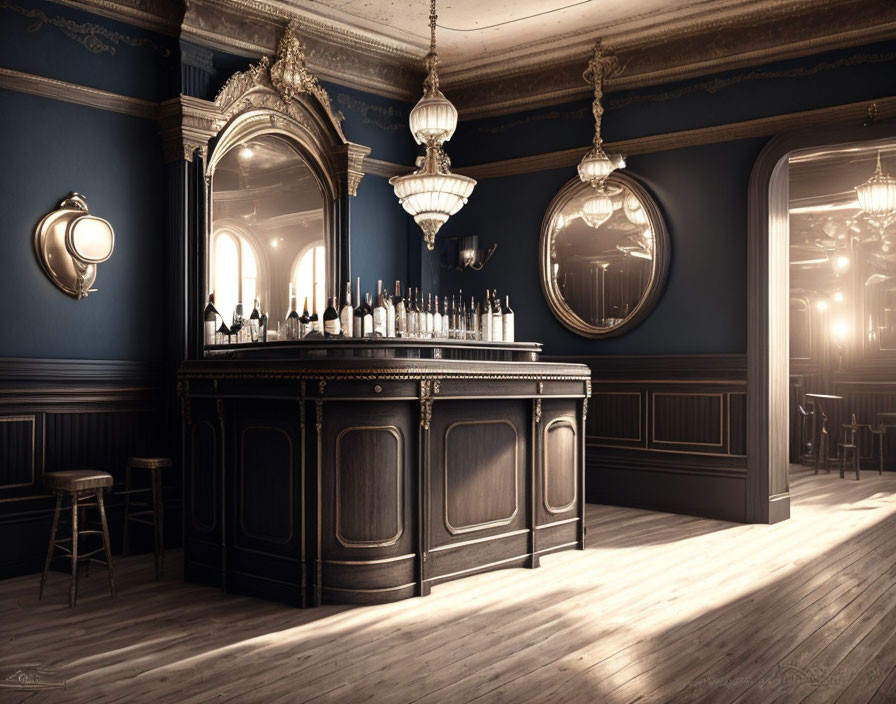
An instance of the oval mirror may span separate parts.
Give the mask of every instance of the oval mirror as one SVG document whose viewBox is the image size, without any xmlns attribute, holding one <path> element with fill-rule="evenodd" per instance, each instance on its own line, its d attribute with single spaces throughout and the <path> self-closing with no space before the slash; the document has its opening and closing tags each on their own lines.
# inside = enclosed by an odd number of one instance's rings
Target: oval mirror
<svg viewBox="0 0 896 704">
<path fill-rule="evenodd" d="M 657 205 L 647 191 L 631 177 L 617 172 L 607 178 L 605 192 L 599 192 L 576 178 L 565 185 L 553 199 L 543 221 L 540 242 L 540 264 L 542 289 L 553 313 L 566 327 L 582 336 L 593 338 L 614 336 L 631 329 L 646 317 L 658 301 L 667 273 L 669 254 L 668 235 Z"/>
</svg>

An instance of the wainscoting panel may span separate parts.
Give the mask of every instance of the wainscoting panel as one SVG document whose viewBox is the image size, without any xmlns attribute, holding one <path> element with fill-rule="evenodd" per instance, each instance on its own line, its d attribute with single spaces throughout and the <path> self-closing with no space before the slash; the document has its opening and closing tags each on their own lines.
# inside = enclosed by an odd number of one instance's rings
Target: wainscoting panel
<svg viewBox="0 0 896 704">
<path fill-rule="evenodd" d="M 605 356 L 552 358 L 556 361 L 573 361 L 588 364 L 592 371 L 592 393 L 586 427 L 586 499 L 590 502 L 649 508 L 738 521 L 745 521 L 746 432 L 746 355 L 678 355 L 674 356 Z"/>
<path fill-rule="evenodd" d="M 51 494 L 42 487 L 43 472 L 86 468 L 112 473 L 115 483 L 106 500 L 113 550 L 119 549 L 122 532 L 121 521 L 126 458 L 130 456 L 167 454 L 168 443 L 162 432 L 165 420 L 160 407 L 160 373 L 155 365 L 134 362 L 0 358 L 0 578 L 39 571 L 46 549 L 54 503 Z M 178 460 L 165 477 L 166 495 L 166 539 L 173 546 L 180 539 L 180 464 Z M 132 550 L 151 549 L 151 529 L 143 531 L 137 526 L 132 532 Z"/>
</svg>

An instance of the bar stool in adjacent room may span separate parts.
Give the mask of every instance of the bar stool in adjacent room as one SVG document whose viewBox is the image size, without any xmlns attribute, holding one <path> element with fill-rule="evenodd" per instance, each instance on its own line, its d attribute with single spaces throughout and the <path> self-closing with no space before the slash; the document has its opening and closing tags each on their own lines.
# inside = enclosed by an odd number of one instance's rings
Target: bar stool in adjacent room
<svg viewBox="0 0 896 704">
<path fill-rule="evenodd" d="M 58 547 L 71 559 L 71 582 L 69 598 L 70 607 L 74 607 L 77 598 L 79 562 L 93 559 L 107 566 L 111 595 L 115 598 L 115 588 L 108 528 L 103 499 L 103 490 L 113 485 L 113 477 L 106 472 L 83 470 L 44 473 L 43 484 L 55 493 L 57 498 L 47 555 L 42 575 L 39 598 L 42 597 L 50 565 Z M 56 538 L 63 501 L 65 495 L 70 496 L 71 506 L 71 537 L 58 540 Z M 97 506 L 102 530 L 93 530 L 79 527 L 79 514 L 84 508 Z M 101 535 L 102 545 L 88 552 L 80 553 L 80 538 L 87 535 Z M 105 562 L 91 557 L 101 551 L 105 552 Z"/>
<path fill-rule="evenodd" d="M 841 424 L 841 436 L 839 452 L 840 456 L 840 478 L 843 479 L 845 475 L 844 470 L 847 459 L 847 454 L 851 452 L 851 461 L 856 473 L 856 480 L 860 480 L 860 460 L 858 446 L 857 434 L 859 426 L 856 421 L 856 416 L 853 412 L 850 424 Z"/>
<path fill-rule="evenodd" d="M 162 483 L 162 470 L 171 467 L 173 462 L 168 458 L 129 457 L 126 464 L 123 554 L 127 555 L 129 551 L 129 523 L 134 522 L 153 526 L 154 536 L 154 550 L 156 578 L 160 578 L 163 566 L 164 554 L 164 505 Z M 144 470 L 150 472 L 150 488 L 140 489 L 132 489 L 132 470 Z M 143 501 L 131 501 L 131 494 L 152 492 L 151 503 Z M 138 511 L 130 511 L 133 506 L 137 507 Z"/>
</svg>

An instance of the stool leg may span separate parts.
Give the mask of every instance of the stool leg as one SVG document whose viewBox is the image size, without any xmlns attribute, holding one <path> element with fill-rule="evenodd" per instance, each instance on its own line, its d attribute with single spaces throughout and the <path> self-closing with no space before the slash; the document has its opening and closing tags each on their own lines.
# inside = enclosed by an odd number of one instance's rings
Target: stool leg
<svg viewBox="0 0 896 704">
<path fill-rule="evenodd" d="M 110 588 L 112 598 L 116 597 L 110 540 L 103 498 L 103 488 L 97 488 L 96 493 L 96 498 L 101 521 L 104 547 L 107 565 Z"/>
<path fill-rule="evenodd" d="M 126 466 L 125 489 L 124 517 L 123 522 L 124 523 L 123 534 L 122 555 L 126 557 L 129 553 L 129 507 L 131 483 L 131 470 L 130 466 Z"/>
<path fill-rule="evenodd" d="M 846 450 L 841 444 L 840 449 L 840 478 L 844 480 L 844 468 L 845 462 Z"/>
<path fill-rule="evenodd" d="M 883 432 L 878 436 L 879 440 L 879 475 L 883 476 L 882 475 L 883 467 Z"/>
<path fill-rule="evenodd" d="M 856 481 L 860 480 L 860 467 L 859 450 L 857 445 L 854 451 L 854 461 L 856 473 Z"/>
<path fill-rule="evenodd" d="M 71 553 L 71 568 L 72 572 L 70 588 L 70 607 L 74 607 L 76 602 L 78 581 L 78 556 L 79 534 L 78 518 L 79 508 L 79 496 L 76 491 L 72 493 L 72 530 Z"/>
<path fill-rule="evenodd" d="M 153 504 L 154 538 L 156 579 L 160 578 L 163 566 L 164 552 L 164 505 L 162 491 L 161 474 L 160 470 L 153 470 L 152 476 L 153 488 Z"/>
<path fill-rule="evenodd" d="M 48 572 L 56 546 L 56 537 L 63 498 L 61 493 L 57 493 L 57 500 L 52 525 L 49 544 L 40 586 L 39 599 L 42 599 L 43 593 Z"/>
</svg>

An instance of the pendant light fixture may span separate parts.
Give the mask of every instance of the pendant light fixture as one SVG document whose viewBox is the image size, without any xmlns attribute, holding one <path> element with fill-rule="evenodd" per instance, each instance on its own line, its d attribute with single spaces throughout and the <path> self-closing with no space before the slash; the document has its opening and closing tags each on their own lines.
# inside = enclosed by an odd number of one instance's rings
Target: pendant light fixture
<svg viewBox="0 0 896 704">
<path fill-rule="evenodd" d="M 896 178 L 882 172 L 880 150 L 878 150 L 875 172 L 867 181 L 855 188 L 857 199 L 860 207 L 864 214 L 876 221 L 881 229 L 885 228 L 896 215 Z"/>
<path fill-rule="evenodd" d="M 616 208 L 613 197 L 619 194 L 621 189 L 606 185 L 606 178 L 614 171 L 625 167 L 624 158 L 619 154 L 608 155 L 604 150 L 601 129 L 602 116 L 604 111 L 601 103 L 604 79 L 616 73 L 619 69 L 617 57 L 603 55 L 601 42 L 597 41 L 593 56 L 583 77 L 594 89 L 592 109 L 595 122 L 595 134 L 592 148 L 583 158 L 577 167 L 581 181 L 592 186 L 593 192 L 583 203 L 582 218 L 590 226 L 596 228 L 608 220 Z"/>
<path fill-rule="evenodd" d="M 417 170 L 408 175 L 391 177 L 390 182 L 400 203 L 422 229 L 427 248 L 433 250 L 436 233 L 449 217 L 462 209 L 477 182 L 469 177 L 451 173 L 450 160 L 441 146 L 453 136 L 457 123 L 457 110 L 439 90 L 438 63 L 435 34 L 437 16 L 436 11 L 436 0 L 431 0 L 429 17 L 431 34 L 430 50 L 423 61 L 428 75 L 424 81 L 424 95 L 411 112 L 409 120 L 410 128 L 416 142 L 426 148 L 426 155 L 417 159 Z"/>
</svg>

